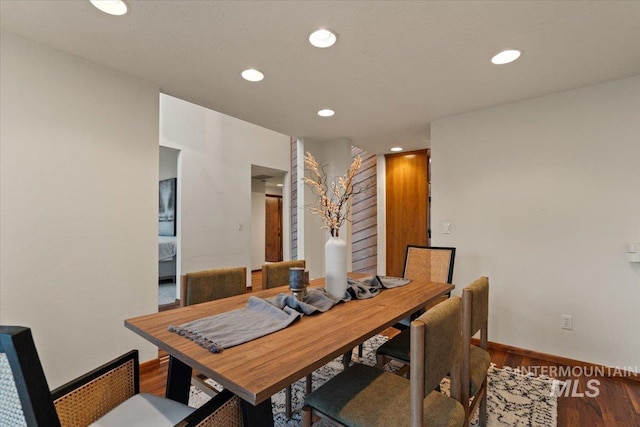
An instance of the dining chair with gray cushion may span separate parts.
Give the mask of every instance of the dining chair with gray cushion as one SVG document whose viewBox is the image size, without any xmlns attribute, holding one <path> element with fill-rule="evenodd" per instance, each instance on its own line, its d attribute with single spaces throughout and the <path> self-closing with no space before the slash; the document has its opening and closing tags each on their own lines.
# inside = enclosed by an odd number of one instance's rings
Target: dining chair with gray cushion
<svg viewBox="0 0 640 427">
<path fill-rule="evenodd" d="M 303 414 L 303 426 L 309 427 L 314 413 L 345 426 L 385 427 L 390 426 L 464 426 L 465 412 L 460 400 L 460 379 L 462 319 L 461 301 L 459 297 L 452 297 L 422 315 L 411 323 L 411 356 L 413 360 L 409 379 L 362 364 L 355 364 L 331 379 L 307 397 Z M 451 373 L 451 398 L 435 390 L 447 373 Z"/>
<path fill-rule="evenodd" d="M 199 271 L 189 273 L 182 275 L 181 286 L 181 297 L 180 302 L 181 306 L 186 306 L 210 301 L 242 294 L 246 292 L 246 267 L 232 267 Z"/>
<path fill-rule="evenodd" d="M 424 280 L 443 283 L 452 283 L 453 272 L 456 248 L 452 247 L 434 247 L 407 245 L 403 278 Z M 409 353 L 410 333 L 407 327 L 411 319 L 403 319 L 393 327 L 403 330 L 400 334 L 392 338 L 378 348 L 376 352 L 379 367 L 384 366 L 389 358 L 405 363 L 409 363 Z M 448 298 L 450 295 L 443 295 L 420 312 L 425 311 Z"/>
<path fill-rule="evenodd" d="M 463 329 L 462 374 L 462 402 L 465 409 L 467 424 L 475 409 L 480 405 L 479 426 L 486 426 L 487 408 L 487 376 L 491 361 L 490 355 L 487 350 L 488 342 L 489 278 L 481 277 L 465 288 L 462 293 L 463 317 Z M 478 346 L 471 344 L 471 338 L 479 332 L 480 334 Z M 469 397 L 474 398 L 469 405 Z M 463 386 L 468 383 L 468 387 Z"/>
<path fill-rule="evenodd" d="M 75 427 L 79 426 L 116 427 L 128 426 L 132 427 L 195 426 L 220 426 L 241 427 L 243 420 L 239 399 L 227 390 L 197 409 L 165 398 L 139 392 L 139 375 L 138 352 L 134 350 L 50 392 L 49 387 L 29 328 L 18 326 L 0 326 L 0 425 L 16 427 Z"/>
<path fill-rule="evenodd" d="M 262 267 L 262 289 L 268 289 L 289 284 L 289 270 L 292 268 L 305 268 L 306 264 L 305 260 L 293 260 L 289 261 L 284 261 L 264 264 Z"/>
</svg>

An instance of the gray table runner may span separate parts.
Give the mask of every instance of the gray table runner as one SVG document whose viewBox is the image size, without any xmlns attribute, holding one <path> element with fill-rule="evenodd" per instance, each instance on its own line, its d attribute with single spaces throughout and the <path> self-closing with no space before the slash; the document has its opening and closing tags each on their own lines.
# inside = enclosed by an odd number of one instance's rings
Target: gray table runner
<svg viewBox="0 0 640 427">
<path fill-rule="evenodd" d="M 313 314 L 317 312 L 325 312 L 339 302 L 354 299 L 365 299 L 375 297 L 382 288 L 402 286 L 408 284 L 411 280 L 405 279 L 375 276 L 360 280 L 348 279 L 348 286 L 343 299 L 337 299 L 329 294 L 322 288 L 309 288 L 308 292 L 303 301 L 299 301 L 292 295 L 282 293 L 273 298 L 263 299 L 252 296 L 248 299 L 247 307 L 185 323 L 179 326 L 169 326 L 168 330 L 184 336 L 215 353 L 221 352 L 225 348 L 232 347 L 272 333 L 285 328 L 301 316 Z"/>
<path fill-rule="evenodd" d="M 383 276 L 373 276 L 357 280 L 355 279 L 348 278 L 348 285 L 345 296 L 346 297 L 342 299 L 346 301 L 353 299 L 366 299 L 374 297 L 384 288 L 387 289 L 403 286 L 411 282 L 411 280 L 403 278 Z"/>
</svg>

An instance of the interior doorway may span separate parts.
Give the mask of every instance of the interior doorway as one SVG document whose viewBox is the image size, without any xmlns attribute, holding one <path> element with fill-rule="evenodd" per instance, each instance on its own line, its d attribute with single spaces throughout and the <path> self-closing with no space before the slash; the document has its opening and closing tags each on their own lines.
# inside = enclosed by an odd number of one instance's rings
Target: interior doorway
<svg viewBox="0 0 640 427">
<path fill-rule="evenodd" d="M 428 149 L 413 152 L 385 155 L 386 207 L 386 274 L 390 276 L 402 276 L 407 245 L 427 246 L 429 242 L 429 161 L 430 155 Z"/>
<path fill-rule="evenodd" d="M 263 263 L 283 261 L 285 252 L 284 229 L 285 195 L 283 194 L 287 172 L 262 166 L 252 165 L 251 172 L 251 187 L 252 191 L 251 202 L 252 215 L 251 222 L 251 271 L 261 270 Z"/>
<path fill-rule="evenodd" d="M 158 306 L 162 308 L 176 304 L 177 296 L 178 259 L 179 253 L 178 234 L 179 208 L 178 161 L 180 150 L 160 146 L 159 151 L 159 176 L 158 197 L 159 203 L 158 226 Z"/>
<path fill-rule="evenodd" d="M 265 199 L 265 262 L 278 262 L 283 260 L 283 252 L 282 229 L 283 223 L 282 200 L 282 196 L 266 194 Z"/>
</svg>

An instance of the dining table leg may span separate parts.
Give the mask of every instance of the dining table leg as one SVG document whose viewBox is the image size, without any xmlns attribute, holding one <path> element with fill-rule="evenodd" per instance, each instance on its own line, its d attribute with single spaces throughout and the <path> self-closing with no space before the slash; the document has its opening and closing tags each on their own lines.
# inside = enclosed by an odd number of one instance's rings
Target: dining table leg
<svg viewBox="0 0 640 427">
<path fill-rule="evenodd" d="M 243 400 L 241 401 L 241 405 L 243 417 L 243 427 L 274 427 L 274 423 L 271 397 L 261 403 L 255 406 Z"/>
<path fill-rule="evenodd" d="M 178 359 L 170 355 L 167 376 L 167 383 L 165 396 L 170 399 L 181 403 L 188 404 L 190 390 L 192 369 L 191 367 L 185 364 Z"/>
</svg>

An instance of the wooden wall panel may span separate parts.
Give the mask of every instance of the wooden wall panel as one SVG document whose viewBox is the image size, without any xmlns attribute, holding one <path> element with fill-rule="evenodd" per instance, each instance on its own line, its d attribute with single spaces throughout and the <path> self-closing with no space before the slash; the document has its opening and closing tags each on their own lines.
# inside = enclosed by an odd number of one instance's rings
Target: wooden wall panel
<svg viewBox="0 0 640 427">
<path fill-rule="evenodd" d="M 352 158 L 360 155 L 363 161 L 361 168 L 357 171 L 354 188 L 367 188 L 367 191 L 354 195 L 352 202 L 351 218 L 352 224 L 351 230 L 352 246 L 352 271 L 375 274 L 377 270 L 377 193 L 376 186 L 377 182 L 376 161 L 376 156 L 354 147 L 352 151 Z"/>
<path fill-rule="evenodd" d="M 428 245 L 428 150 L 414 152 L 385 155 L 386 190 L 386 274 L 390 276 L 402 276 L 406 248 L 407 244 L 420 245 Z"/>
</svg>

